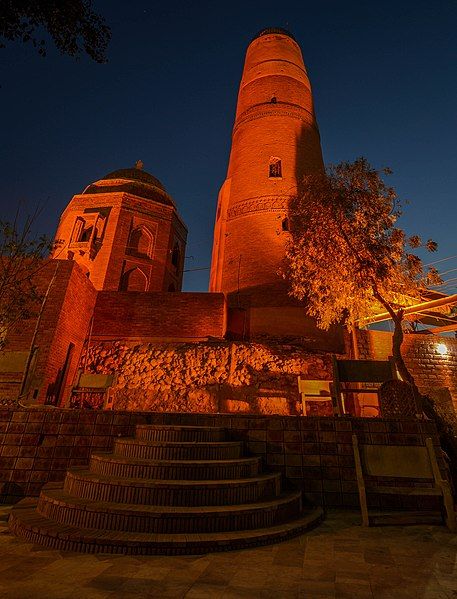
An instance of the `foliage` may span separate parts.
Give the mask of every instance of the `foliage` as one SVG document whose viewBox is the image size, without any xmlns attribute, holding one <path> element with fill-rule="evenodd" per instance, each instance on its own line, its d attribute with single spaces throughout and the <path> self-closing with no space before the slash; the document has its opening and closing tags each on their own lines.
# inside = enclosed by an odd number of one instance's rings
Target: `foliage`
<svg viewBox="0 0 457 599">
<path fill-rule="evenodd" d="M 10 327 L 19 321 L 31 317 L 36 312 L 42 298 L 37 288 L 34 278 L 42 267 L 44 259 L 51 249 L 52 245 L 49 239 L 45 236 L 33 237 L 32 228 L 36 215 L 26 217 L 22 227 L 19 223 L 18 214 L 12 223 L 0 219 L 0 349 L 3 348 L 7 331 Z"/>
<path fill-rule="evenodd" d="M 43 38 L 46 31 L 60 52 L 72 56 L 79 56 L 84 50 L 95 62 L 106 62 L 106 51 L 111 35 L 110 30 L 103 17 L 95 13 L 92 9 L 92 0 L 0 0 L 0 47 L 5 47 L 5 42 L 21 41 L 25 43 L 31 42 L 41 56 L 46 56 L 46 43 Z"/>
<path fill-rule="evenodd" d="M 395 225 L 401 213 L 401 206 L 394 189 L 384 183 L 383 176 L 390 174 L 390 169 L 376 170 L 362 157 L 351 163 L 345 162 L 329 167 L 324 171 L 305 176 L 301 192 L 291 204 L 291 237 L 286 250 L 286 266 L 282 275 L 289 280 L 291 295 L 306 301 L 307 312 L 315 318 L 320 328 L 328 329 L 330 325 L 342 322 L 351 328 L 378 312 L 387 311 L 395 322 L 394 356 L 404 379 L 413 382 L 404 365 L 399 352 L 402 339 L 401 323 L 404 308 L 415 303 L 428 285 L 441 282 L 438 273 L 434 268 L 425 270 L 421 259 L 410 250 L 424 246 L 429 251 L 436 251 L 437 245 L 430 239 L 424 245 L 418 236 L 408 237 Z"/>
</svg>

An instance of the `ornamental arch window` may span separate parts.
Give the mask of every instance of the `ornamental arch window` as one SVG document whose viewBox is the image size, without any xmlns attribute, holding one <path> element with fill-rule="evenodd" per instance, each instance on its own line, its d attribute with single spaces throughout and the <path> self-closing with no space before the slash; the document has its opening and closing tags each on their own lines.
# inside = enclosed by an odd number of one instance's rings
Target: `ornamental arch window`
<svg viewBox="0 0 457 599">
<path fill-rule="evenodd" d="M 135 267 L 123 273 L 120 283 L 120 291 L 147 291 L 148 285 L 148 281 L 146 276 L 141 269 Z"/>
<path fill-rule="evenodd" d="M 89 225 L 82 230 L 80 237 L 78 240 L 80 242 L 85 243 L 90 241 L 93 233 L 94 228 L 93 225 Z"/>
<path fill-rule="evenodd" d="M 181 261 L 181 250 L 179 245 L 177 241 L 174 245 L 172 252 L 171 262 L 175 269 L 178 269 L 180 265 Z"/>
<path fill-rule="evenodd" d="M 86 219 L 80 216 L 79 215 L 76 219 L 71 238 L 71 243 L 88 243 L 94 238 L 99 237 L 99 230 L 100 226 L 97 219 L 92 216 Z"/>
<path fill-rule="evenodd" d="M 88 221 L 81 217 L 77 217 L 75 223 L 73 230 L 72 237 L 71 241 L 78 243 L 85 243 L 89 242 L 92 236 L 94 228 L 93 226 L 94 224 L 92 219 Z"/>
<path fill-rule="evenodd" d="M 77 217 L 75 223 L 73 230 L 72 237 L 72 241 L 77 242 L 79 241 L 81 235 L 84 228 L 85 222 L 85 220 L 81 217 Z"/>
<path fill-rule="evenodd" d="M 152 234 L 148 228 L 142 225 L 134 228 L 130 233 L 125 254 L 133 255 L 145 258 L 151 258 L 154 238 Z"/>
<path fill-rule="evenodd" d="M 281 159 L 277 157 L 271 157 L 269 163 L 269 178 L 281 178 L 282 176 L 282 168 Z"/>
</svg>

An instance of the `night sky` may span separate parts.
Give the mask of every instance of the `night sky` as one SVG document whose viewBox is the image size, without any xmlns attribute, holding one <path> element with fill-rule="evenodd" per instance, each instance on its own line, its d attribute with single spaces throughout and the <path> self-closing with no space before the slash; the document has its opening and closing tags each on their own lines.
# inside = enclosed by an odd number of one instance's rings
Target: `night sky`
<svg viewBox="0 0 457 599">
<path fill-rule="evenodd" d="M 375 167 L 390 166 L 395 173 L 390 179 L 402 198 L 410 200 L 401 223 L 407 231 L 437 240 L 440 251 L 429 260 L 438 260 L 457 255 L 456 229 L 457 215 L 457 4 L 456 0 L 378 2 L 332 1 L 169 2 L 96 0 L 93 7 L 104 16 L 113 31 L 106 64 L 100 65 L 85 57 L 78 60 L 60 54 L 48 43 L 48 56 L 42 59 L 30 45 L 12 44 L 0 51 L 1 165 L 1 217 L 11 217 L 19 200 L 31 211 L 37 205 L 44 207 L 35 229 L 53 235 L 60 214 L 73 195 L 112 170 L 133 166 L 141 158 L 145 170 L 159 178 L 174 198 L 189 229 L 186 270 L 210 266 L 213 226 L 218 189 L 225 178 L 238 88 L 246 49 L 252 37 L 264 27 L 285 27 L 298 39 L 311 80 L 325 161 L 334 162 L 365 156 Z M 208 270 L 186 272 L 184 290 L 207 290 Z M 446 280 L 457 276 L 457 258 L 438 263 Z M 457 291 L 455 285 L 444 288 L 446 292 Z"/>
</svg>

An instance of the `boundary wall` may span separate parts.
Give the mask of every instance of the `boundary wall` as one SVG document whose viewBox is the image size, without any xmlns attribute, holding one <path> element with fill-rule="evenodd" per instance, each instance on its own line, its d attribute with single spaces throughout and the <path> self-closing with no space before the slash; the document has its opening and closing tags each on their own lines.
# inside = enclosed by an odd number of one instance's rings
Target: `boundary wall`
<svg viewBox="0 0 457 599">
<path fill-rule="evenodd" d="M 0 410 L 0 502 L 13 503 L 26 496 L 38 496 L 44 483 L 63 480 L 67 469 L 87 465 L 91 452 L 110 451 L 115 438 L 122 436 L 133 436 L 136 424 L 181 424 L 225 427 L 233 440 L 244 440 L 247 454 L 260 456 L 268 470 L 281 472 L 289 485 L 303 490 L 306 498 L 315 503 L 330 507 L 358 507 L 358 494 L 352 445 L 352 433 L 356 433 L 360 442 L 372 444 L 424 445 L 426 437 L 431 437 L 437 447 L 439 443 L 434 423 L 429 421 L 365 419 L 358 418 L 263 416 L 223 414 L 198 414 L 143 412 L 104 412 L 38 408 L 27 410 Z M 402 507 L 427 508 L 435 498 L 421 498 L 419 507 L 416 498 L 391 496 L 385 499 L 382 507 Z M 444 468 L 443 459 L 439 465 Z"/>
</svg>

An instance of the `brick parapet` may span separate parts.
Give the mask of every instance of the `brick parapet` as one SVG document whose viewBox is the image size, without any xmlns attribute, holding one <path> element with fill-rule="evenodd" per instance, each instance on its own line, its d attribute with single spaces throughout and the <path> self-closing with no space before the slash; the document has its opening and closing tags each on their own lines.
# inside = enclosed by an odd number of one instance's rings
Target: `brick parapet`
<svg viewBox="0 0 457 599">
<path fill-rule="evenodd" d="M 130 338 L 143 340 L 162 339 L 197 340 L 209 337 L 221 338 L 225 335 L 226 308 L 223 294 L 212 293 L 120 292 L 104 292 L 98 292 L 94 315 L 93 337 L 102 340 L 121 340 Z"/>
</svg>

